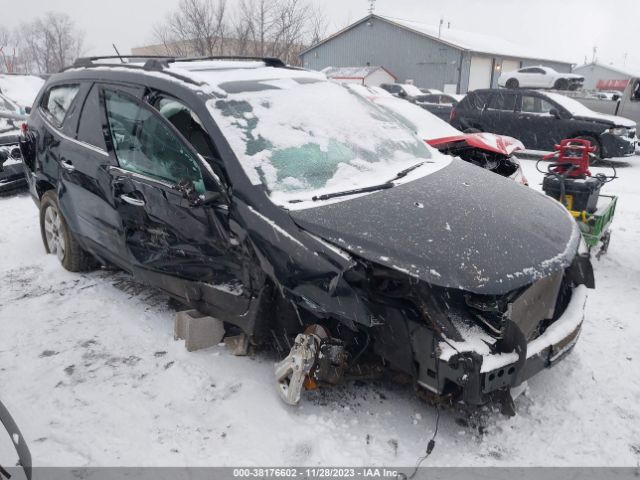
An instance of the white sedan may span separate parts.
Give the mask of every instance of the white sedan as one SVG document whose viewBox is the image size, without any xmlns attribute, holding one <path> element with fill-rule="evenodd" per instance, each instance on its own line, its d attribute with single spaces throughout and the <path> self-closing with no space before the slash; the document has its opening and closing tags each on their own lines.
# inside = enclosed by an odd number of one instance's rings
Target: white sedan
<svg viewBox="0 0 640 480">
<path fill-rule="evenodd" d="M 507 72 L 503 72 L 498 79 L 498 86 L 515 89 L 516 88 L 545 88 L 561 90 L 575 90 L 581 87 L 585 77 L 576 74 L 566 73 L 561 73 L 549 67 L 541 66 L 534 66 L 532 67 L 525 67 L 515 71 Z"/>
</svg>

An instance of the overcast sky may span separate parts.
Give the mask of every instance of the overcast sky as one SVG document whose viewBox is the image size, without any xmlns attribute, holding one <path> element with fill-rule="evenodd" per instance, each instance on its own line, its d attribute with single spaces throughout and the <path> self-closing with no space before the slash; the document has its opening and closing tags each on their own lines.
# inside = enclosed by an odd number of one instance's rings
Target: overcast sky
<svg viewBox="0 0 640 480">
<path fill-rule="evenodd" d="M 502 37 L 515 43 L 534 44 L 551 58 L 566 58 L 581 65 L 586 57 L 591 60 L 593 47 L 597 45 L 599 62 L 624 66 L 626 53 L 626 68 L 640 73 L 640 0 L 376 0 L 376 13 L 436 25 L 442 16 L 454 28 Z M 152 25 L 162 20 L 166 14 L 177 6 L 180 0 L 30 0 L 23 2 L 12 0 L 0 0 L 3 23 L 14 25 L 31 19 L 40 12 L 54 10 L 68 13 L 86 33 L 86 54 L 113 54 L 111 44 L 115 42 L 122 53 L 128 53 L 132 47 L 153 43 Z M 368 0 L 312 0 L 323 6 L 330 21 L 329 34 L 366 15 L 369 4 Z M 233 7 L 237 0 L 228 0 L 228 6 Z"/>
</svg>

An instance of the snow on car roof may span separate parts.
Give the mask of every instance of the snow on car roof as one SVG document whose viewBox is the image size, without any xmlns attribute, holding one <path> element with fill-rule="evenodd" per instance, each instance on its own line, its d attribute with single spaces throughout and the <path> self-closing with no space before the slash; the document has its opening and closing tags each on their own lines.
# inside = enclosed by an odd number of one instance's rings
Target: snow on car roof
<svg viewBox="0 0 640 480">
<path fill-rule="evenodd" d="M 223 84 L 231 82 L 277 80 L 294 78 L 299 79 L 309 79 L 324 80 L 328 79 L 323 73 L 294 68 L 267 67 L 263 62 L 216 61 L 178 62 L 170 64 L 167 70 L 187 77 L 215 88 L 220 88 Z"/>
<path fill-rule="evenodd" d="M 422 23 L 377 15 L 386 21 L 392 23 L 405 27 L 456 47 L 475 52 L 494 54 L 510 57 L 526 58 L 542 60 L 554 60 L 549 54 L 535 49 L 500 38 L 484 34 L 459 30 L 451 28 L 442 28 L 439 34 L 439 27 Z M 571 61 L 555 58 L 555 61 L 559 61 L 568 63 L 572 63 Z"/>
<path fill-rule="evenodd" d="M 24 107 L 31 106 L 45 81 L 45 80 L 37 76 L 31 75 L 14 75 L 0 74 L 0 91 L 10 99 Z"/>
</svg>

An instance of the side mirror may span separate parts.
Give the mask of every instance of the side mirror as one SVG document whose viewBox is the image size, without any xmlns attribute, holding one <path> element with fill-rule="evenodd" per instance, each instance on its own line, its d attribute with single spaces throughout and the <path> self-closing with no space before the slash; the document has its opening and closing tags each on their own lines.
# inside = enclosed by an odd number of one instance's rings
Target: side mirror
<svg viewBox="0 0 640 480">
<path fill-rule="evenodd" d="M 560 119 L 561 118 L 560 114 L 558 110 L 554 108 L 552 108 L 549 112 L 549 114 L 556 118 L 556 119 Z"/>
<path fill-rule="evenodd" d="M 193 180 L 185 178 L 173 187 L 178 191 L 181 192 L 184 197 L 189 203 L 190 206 L 201 206 L 213 204 L 220 198 L 221 194 L 218 192 L 206 192 L 201 195 L 197 193 Z"/>
<path fill-rule="evenodd" d="M 407 97 L 407 93 L 403 90 L 401 90 L 398 92 L 398 96 L 401 98 L 405 98 Z"/>
<path fill-rule="evenodd" d="M 32 107 L 25 107 L 24 110 L 26 115 L 30 115 L 31 111 L 32 111 Z"/>
</svg>

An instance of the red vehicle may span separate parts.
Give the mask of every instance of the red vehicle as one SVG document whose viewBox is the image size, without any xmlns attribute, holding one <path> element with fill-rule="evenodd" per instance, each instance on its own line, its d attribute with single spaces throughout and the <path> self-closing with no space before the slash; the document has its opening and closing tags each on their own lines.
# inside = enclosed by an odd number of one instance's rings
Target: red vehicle
<svg viewBox="0 0 640 480">
<path fill-rule="evenodd" d="M 356 85 L 347 85 L 351 90 L 375 103 L 391 113 L 403 123 L 413 130 L 431 146 L 445 154 L 459 157 L 464 160 L 514 180 L 524 185 L 528 185 L 519 162 L 513 153 L 524 150 L 524 145 L 517 139 L 506 136 L 483 132 L 463 133 L 452 126 L 426 110 L 414 104 L 393 96 L 381 88 Z"/>
</svg>

